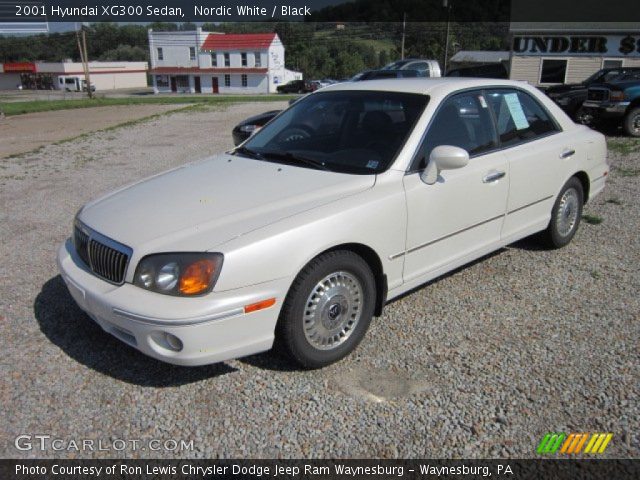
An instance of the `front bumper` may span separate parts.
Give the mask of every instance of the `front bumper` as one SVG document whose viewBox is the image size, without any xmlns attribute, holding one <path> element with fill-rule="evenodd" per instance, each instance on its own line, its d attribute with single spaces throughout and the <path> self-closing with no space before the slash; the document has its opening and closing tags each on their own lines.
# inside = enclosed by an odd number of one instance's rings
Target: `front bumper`
<svg viewBox="0 0 640 480">
<path fill-rule="evenodd" d="M 627 109 L 631 102 L 603 102 L 585 101 L 583 104 L 583 108 L 590 112 L 595 116 L 603 118 L 611 118 L 624 116 Z"/>
<path fill-rule="evenodd" d="M 72 241 L 68 239 L 59 249 L 57 259 L 60 272 L 74 300 L 91 318 L 107 332 L 147 355 L 172 364 L 191 366 L 210 364 L 269 350 L 273 345 L 275 327 L 283 299 L 288 287 L 288 279 L 282 279 L 224 292 L 216 292 L 200 297 L 193 298 L 173 297 L 150 292 L 130 284 L 115 286 L 96 277 L 90 272 L 76 254 Z M 269 298 L 276 298 L 276 305 L 250 313 L 244 313 L 244 307 Z M 165 333 L 178 337 L 182 343 L 182 349 L 176 352 L 163 340 Z"/>
</svg>

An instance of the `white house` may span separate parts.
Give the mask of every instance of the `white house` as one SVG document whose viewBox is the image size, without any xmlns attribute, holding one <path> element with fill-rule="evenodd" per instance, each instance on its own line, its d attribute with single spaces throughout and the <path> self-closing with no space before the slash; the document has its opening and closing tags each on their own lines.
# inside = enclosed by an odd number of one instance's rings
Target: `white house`
<svg viewBox="0 0 640 480">
<path fill-rule="evenodd" d="M 302 79 L 302 73 L 286 70 L 284 60 L 285 48 L 276 33 L 242 34 L 226 34 L 205 32 L 199 27 L 196 31 L 182 32 L 148 32 L 153 86 L 156 93 L 172 92 L 187 93 L 229 93 L 240 94 L 275 93 L 277 86 L 295 79 Z"/>
</svg>

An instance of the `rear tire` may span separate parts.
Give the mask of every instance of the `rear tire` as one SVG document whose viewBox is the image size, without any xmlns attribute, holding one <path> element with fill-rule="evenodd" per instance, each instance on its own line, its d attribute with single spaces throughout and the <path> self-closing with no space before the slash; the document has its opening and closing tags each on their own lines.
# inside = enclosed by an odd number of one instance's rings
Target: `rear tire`
<svg viewBox="0 0 640 480">
<path fill-rule="evenodd" d="M 584 201 L 584 194 L 582 184 L 578 178 L 572 176 L 563 187 L 554 204 L 552 209 L 550 222 L 546 230 L 543 234 L 543 240 L 550 248 L 560 248 L 570 243 L 578 228 L 582 214 L 582 210 Z"/>
<path fill-rule="evenodd" d="M 640 137 L 640 107 L 636 107 L 627 112 L 623 120 L 623 128 L 626 134 L 633 137 Z"/>
<path fill-rule="evenodd" d="M 323 367 L 341 359 L 353 351 L 364 337 L 373 316 L 376 299 L 376 288 L 373 274 L 369 266 L 360 256 L 350 251 L 341 250 L 322 254 L 305 266 L 295 279 L 288 293 L 282 308 L 276 333 L 279 343 L 294 360 L 303 367 L 311 369 Z"/>
</svg>

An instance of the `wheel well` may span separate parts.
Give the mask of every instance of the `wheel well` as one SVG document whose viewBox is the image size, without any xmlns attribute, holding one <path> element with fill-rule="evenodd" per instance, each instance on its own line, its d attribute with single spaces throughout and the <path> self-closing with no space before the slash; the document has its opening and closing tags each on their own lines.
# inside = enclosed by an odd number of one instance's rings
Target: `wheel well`
<svg viewBox="0 0 640 480">
<path fill-rule="evenodd" d="M 380 316 L 386 301 L 388 287 L 387 286 L 387 279 L 384 273 L 381 260 L 376 252 L 371 248 L 363 244 L 355 243 L 348 243 L 335 246 L 321 253 L 340 250 L 346 250 L 354 252 L 365 260 L 373 272 L 376 285 L 376 302 L 374 316 Z"/>
<path fill-rule="evenodd" d="M 587 203 L 589 196 L 590 181 L 588 175 L 583 171 L 579 171 L 581 172 L 577 172 L 574 176 L 575 177 L 581 182 L 583 190 L 584 197 L 583 202 L 585 204 Z"/>
<path fill-rule="evenodd" d="M 626 112 L 628 112 L 632 109 L 636 107 L 640 106 L 640 97 L 638 97 L 634 99 L 627 108 Z"/>
</svg>

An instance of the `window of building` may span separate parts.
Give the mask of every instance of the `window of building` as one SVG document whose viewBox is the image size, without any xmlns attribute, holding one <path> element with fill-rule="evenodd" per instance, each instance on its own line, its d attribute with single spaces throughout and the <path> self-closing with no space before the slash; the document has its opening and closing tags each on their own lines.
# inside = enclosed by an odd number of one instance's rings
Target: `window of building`
<svg viewBox="0 0 640 480">
<path fill-rule="evenodd" d="M 164 75 L 157 75 L 156 78 L 156 86 L 159 87 L 169 87 L 169 80 L 168 76 Z"/>
<path fill-rule="evenodd" d="M 247 87 L 248 85 L 248 79 L 246 74 L 242 74 L 244 75 L 241 75 L 241 83 L 242 87 Z"/>
<path fill-rule="evenodd" d="M 606 59 L 604 60 L 603 61 L 602 67 L 603 69 L 614 68 L 621 68 L 623 64 L 623 60 L 618 60 Z"/>
<path fill-rule="evenodd" d="M 225 74 L 224 77 L 224 83 L 225 87 L 230 87 L 231 85 L 231 81 L 230 76 L 229 74 Z"/>
<path fill-rule="evenodd" d="M 558 130 L 555 124 L 540 104 L 528 94 L 519 90 L 507 89 L 496 89 L 488 92 L 486 97 L 495 114 L 499 138 L 502 146 L 509 146 L 536 139 Z"/>
<path fill-rule="evenodd" d="M 184 75 L 180 75 L 176 76 L 176 86 L 179 88 L 190 88 L 189 77 L 190 76 Z"/>
<path fill-rule="evenodd" d="M 564 59 L 560 60 L 556 59 L 543 59 L 539 83 L 543 84 L 548 83 L 564 83 L 565 81 L 568 60 Z"/>
<path fill-rule="evenodd" d="M 224 66 L 226 67 L 230 67 L 230 54 L 227 52 L 225 52 L 224 55 Z"/>
<path fill-rule="evenodd" d="M 163 49 L 161 48 L 157 48 L 157 59 L 159 60 L 163 60 Z"/>
<path fill-rule="evenodd" d="M 261 67 L 261 57 L 260 52 L 254 52 L 254 63 L 255 67 Z"/>
<path fill-rule="evenodd" d="M 194 47 L 189 47 L 189 52 L 190 60 L 196 60 L 196 48 Z"/>
<path fill-rule="evenodd" d="M 247 65 L 247 54 L 248 53 L 244 52 L 242 53 L 241 54 L 241 66 L 246 67 Z"/>
<path fill-rule="evenodd" d="M 211 55 L 211 63 L 212 67 L 217 67 L 217 54 L 216 52 L 212 52 Z"/>
</svg>

